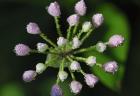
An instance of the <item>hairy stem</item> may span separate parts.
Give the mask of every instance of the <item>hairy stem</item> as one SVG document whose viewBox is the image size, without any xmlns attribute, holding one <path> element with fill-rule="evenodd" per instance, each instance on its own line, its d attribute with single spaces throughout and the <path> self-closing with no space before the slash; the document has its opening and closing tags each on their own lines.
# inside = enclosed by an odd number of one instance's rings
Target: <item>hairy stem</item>
<svg viewBox="0 0 140 96">
<path fill-rule="evenodd" d="M 59 22 L 59 17 L 54 17 L 56 26 L 57 31 L 58 35 L 62 37 L 62 35 Z"/>
</svg>

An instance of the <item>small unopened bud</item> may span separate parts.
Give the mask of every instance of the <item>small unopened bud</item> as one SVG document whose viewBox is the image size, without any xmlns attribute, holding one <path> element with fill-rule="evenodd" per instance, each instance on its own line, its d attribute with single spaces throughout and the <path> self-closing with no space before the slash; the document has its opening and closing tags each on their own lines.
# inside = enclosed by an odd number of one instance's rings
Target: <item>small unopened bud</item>
<svg viewBox="0 0 140 96">
<path fill-rule="evenodd" d="M 102 14 L 98 13 L 94 15 L 93 15 L 92 19 L 93 23 L 96 28 L 100 26 L 102 25 L 100 24 L 102 24 L 104 19 Z"/>
<path fill-rule="evenodd" d="M 118 67 L 117 62 L 113 61 L 112 61 L 105 63 L 103 66 L 103 67 L 106 72 L 115 73 L 118 69 Z"/>
<path fill-rule="evenodd" d="M 26 28 L 28 33 L 31 34 L 40 34 L 41 32 L 39 27 L 38 24 L 31 22 L 27 25 L 27 27 Z"/>
<path fill-rule="evenodd" d="M 86 12 L 87 8 L 85 3 L 84 0 L 80 0 L 80 1 L 76 3 L 75 7 L 75 11 L 78 15 L 82 16 L 86 14 Z"/>
<path fill-rule="evenodd" d="M 66 39 L 63 37 L 59 37 L 57 41 L 58 46 L 62 46 L 66 44 L 67 43 L 67 39 Z"/>
<path fill-rule="evenodd" d="M 100 42 L 96 44 L 96 50 L 99 52 L 104 52 L 106 49 L 106 44 L 102 42 Z"/>
<path fill-rule="evenodd" d="M 44 43 L 37 43 L 37 50 L 40 52 L 44 52 L 48 49 L 48 45 Z"/>
<path fill-rule="evenodd" d="M 79 20 L 79 16 L 76 14 L 74 14 L 72 15 L 67 18 L 67 22 L 68 22 L 70 26 L 76 26 L 74 25 L 78 24 Z"/>
<path fill-rule="evenodd" d="M 76 81 L 72 81 L 70 85 L 71 91 L 72 93 L 76 94 L 80 93 L 80 92 L 82 89 L 82 84 L 80 82 Z"/>
<path fill-rule="evenodd" d="M 61 14 L 60 7 L 58 3 L 56 2 L 54 2 L 50 4 L 48 8 L 47 6 L 46 9 L 47 9 L 49 14 L 55 17 L 58 16 L 62 15 Z"/>
<path fill-rule="evenodd" d="M 24 56 L 29 55 L 30 50 L 31 51 L 29 47 L 27 45 L 23 44 L 17 44 L 14 49 L 15 52 L 17 56 Z"/>
<path fill-rule="evenodd" d="M 46 68 L 45 64 L 41 63 L 38 63 L 36 66 L 36 71 L 39 75 L 40 74 L 46 70 Z"/>
<path fill-rule="evenodd" d="M 73 61 L 70 66 L 70 68 L 72 71 L 76 71 L 81 69 L 80 64 L 79 62 L 75 61 Z"/>
<path fill-rule="evenodd" d="M 59 74 L 59 79 L 63 82 L 66 78 L 67 80 L 68 74 L 68 73 L 64 71 L 60 71 Z"/>
<path fill-rule="evenodd" d="M 51 91 L 51 96 L 63 96 L 63 94 L 62 90 L 59 85 L 53 85 Z"/>
<path fill-rule="evenodd" d="M 91 28 L 92 26 L 91 22 L 87 22 L 89 21 L 85 22 L 84 23 L 82 27 L 82 31 L 84 32 L 88 32 Z"/>
<path fill-rule="evenodd" d="M 89 56 L 86 60 L 87 65 L 92 67 L 92 66 L 96 64 L 96 57 L 92 56 Z"/>
<path fill-rule="evenodd" d="M 86 74 L 84 78 L 85 78 L 85 80 L 86 84 L 92 88 L 93 88 L 98 81 L 98 78 L 92 74 Z"/>
<path fill-rule="evenodd" d="M 35 79 L 35 78 L 37 75 L 37 73 L 36 72 L 32 70 L 27 70 L 29 71 L 25 71 L 23 74 L 23 80 L 26 82 L 30 82 Z"/>
<path fill-rule="evenodd" d="M 123 37 L 120 35 L 114 35 L 111 37 L 110 38 L 108 42 L 108 45 L 111 47 L 117 47 L 123 43 L 124 41 L 124 37 Z"/>
<path fill-rule="evenodd" d="M 75 49 L 80 47 L 81 43 L 81 42 L 78 37 L 74 37 L 72 43 L 72 48 Z"/>
</svg>

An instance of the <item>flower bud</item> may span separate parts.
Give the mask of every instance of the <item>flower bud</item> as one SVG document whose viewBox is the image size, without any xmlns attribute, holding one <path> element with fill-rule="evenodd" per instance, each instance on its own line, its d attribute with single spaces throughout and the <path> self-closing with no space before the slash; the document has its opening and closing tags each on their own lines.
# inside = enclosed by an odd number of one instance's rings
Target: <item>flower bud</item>
<svg viewBox="0 0 140 96">
<path fill-rule="evenodd" d="M 68 74 L 68 73 L 64 71 L 60 71 L 59 74 L 59 79 L 63 82 L 66 78 L 67 80 Z"/>
<path fill-rule="evenodd" d="M 31 51 L 29 47 L 27 45 L 23 44 L 17 44 L 14 49 L 15 52 L 17 56 L 24 56 L 29 55 L 30 50 Z"/>
<path fill-rule="evenodd" d="M 79 62 L 75 61 L 73 61 L 70 66 L 70 68 L 72 71 L 76 71 L 80 69 L 81 69 Z"/>
<path fill-rule="evenodd" d="M 70 26 L 76 26 L 74 25 L 78 24 L 79 20 L 79 16 L 76 14 L 74 14 L 72 15 L 67 18 L 67 22 L 68 22 Z"/>
<path fill-rule="evenodd" d="M 39 27 L 36 23 L 30 22 L 27 26 L 26 28 L 28 33 L 31 34 L 40 34 L 41 32 Z"/>
<path fill-rule="evenodd" d="M 118 69 L 118 67 L 117 62 L 113 61 L 112 61 L 105 63 L 103 66 L 103 67 L 106 72 L 115 73 Z"/>
<path fill-rule="evenodd" d="M 41 74 L 44 70 L 45 72 L 46 68 L 45 64 L 41 63 L 38 63 L 36 66 L 36 72 L 39 74 Z"/>
<path fill-rule="evenodd" d="M 89 56 L 86 60 L 87 65 L 92 67 L 92 66 L 96 64 L 96 57 L 92 56 Z"/>
<path fill-rule="evenodd" d="M 27 70 L 29 71 L 25 71 L 23 74 L 23 80 L 26 82 L 30 82 L 35 79 L 35 78 L 37 75 L 37 73 L 36 72 L 32 70 Z"/>
<path fill-rule="evenodd" d="M 120 35 L 114 35 L 111 37 L 110 38 L 108 42 L 108 45 L 111 47 L 116 47 L 120 45 L 124 42 L 124 37 L 123 37 Z"/>
<path fill-rule="evenodd" d="M 63 96 L 62 90 L 59 85 L 53 85 L 52 89 L 51 90 L 51 96 Z"/>
<path fill-rule="evenodd" d="M 86 23 L 85 21 L 82 27 L 82 31 L 84 32 L 88 32 L 91 28 L 92 26 L 91 22 L 86 21 Z"/>
<path fill-rule="evenodd" d="M 76 3 L 75 7 L 75 11 L 78 15 L 82 16 L 86 14 L 86 12 L 87 8 L 85 3 L 84 0 L 80 0 L 80 1 Z"/>
<path fill-rule="evenodd" d="M 104 19 L 102 14 L 98 13 L 94 15 L 93 15 L 92 19 L 93 23 L 96 28 L 100 26 L 102 25 L 100 24 L 102 24 Z"/>
<path fill-rule="evenodd" d="M 82 89 L 82 84 L 80 82 L 76 81 L 72 81 L 70 85 L 71 91 L 72 92 L 76 94 L 80 93 L 80 92 Z"/>
<path fill-rule="evenodd" d="M 59 37 L 57 41 L 58 46 L 62 46 L 66 44 L 67 43 L 67 39 L 66 39 L 63 37 Z"/>
<path fill-rule="evenodd" d="M 74 37 L 72 43 L 72 48 L 75 49 L 80 47 L 81 43 L 81 41 L 77 38 L 79 37 Z"/>
<path fill-rule="evenodd" d="M 50 4 L 49 7 L 45 8 L 47 9 L 49 14 L 55 17 L 56 16 L 60 16 L 61 14 L 60 7 L 58 3 L 56 2 L 54 2 Z"/>
<path fill-rule="evenodd" d="M 100 42 L 96 44 L 96 50 L 99 52 L 104 52 L 106 49 L 106 44 L 102 42 Z"/>
<path fill-rule="evenodd" d="M 85 80 L 86 84 L 92 88 L 93 88 L 96 83 L 98 82 L 98 78 L 92 74 L 86 74 L 84 78 L 85 78 Z"/>
<path fill-rule="evenodd" d="M 43 43 L 37 43 L 37 50 L 40 52 L 45 52 L 48 48 L 47 44 Z"/>
</svg>

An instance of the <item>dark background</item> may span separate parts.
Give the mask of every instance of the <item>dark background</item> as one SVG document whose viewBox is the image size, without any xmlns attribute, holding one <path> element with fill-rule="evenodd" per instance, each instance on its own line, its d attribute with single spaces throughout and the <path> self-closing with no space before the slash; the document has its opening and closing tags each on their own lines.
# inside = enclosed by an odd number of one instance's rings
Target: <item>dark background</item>
<svg viewBox="0 0 140 96">
<path fill-rule="evenodd" d="M 26 25 L 29 21 L 33 21 L 38 23 L 43 31 L 47 30 L 47 34 L 52 38 L 55 40 L 55 34 L 51 33 L 48 32 L 50 31 L 54 31 L 54 27 L 53 20 L 47 13 L 44 9 L 44 6 L 48 5 L 51 1 L 52 0 L 29 0 L 31 1 L 25 0 L 0 0 L 0 96 L 49 96 L 44 94 L 50 91 L 45 91 L 47 87 L 41 87 L 46 85 L 48 85 L 46 79 L 50 78 L 54 78 L 55 75 L 57 71 L 56 69 L 53 70 L 52 71 L 50 67 L 44 74 L 44 75 L 37 77 L 40 79 L 28 84 L 26 84 L 22 81 L 21 76 L 24 70 L 26 70 L 34 68 L 35 64 L 45 59 L 44 56 L 37 55 L 33 55 L 25 57 L 16 57 L 12 50 L 13 50 L 14 47 L 16 43 L 23 42 L 26 44 L 29 44 L 32 48 L 36 48 L 34 46 L 37 42 L 42 41 L 38 36 L 33 36 L 26 33 L 26 28 L 25 30 Z M 140 87 L 139 89 L 140 83 L 140 77 L 139 73 L 140 67 L 140 60 L 139 62 L 140 56 L 139 57 L 140 51 L 140 1 L 138 0 L 94 0 L 96 4 L 99 4 L 105 2 L 114 4 L 126 17 L 130 26 L 130 43 L 128 55 L 128 58 L 126 62 L 126 69 L 122 85 L 122 89 L 120 93 L 114 92 L 106 87 L 101 83 L 98 84 L 96 88 L 92 89 L 85 87 L 81 94 L 78 96 L 95 96 L 93 95 L 102 96 L 140 96 Z M 65 3 L 63 1 L 59 0 L 61 5 L 63 5 L 67 2 L 66 6 L 71 0 L 65 0 Z M 65 7 L 66 8 L 62 10 L 65 14 L 73 13 L 69 11 L 65 11 L 70 9 Z M 92 0 L 90 0 L 86 0 L 87 5 L 92 5 L 88 3 Z M 17 95 L 12 95 L 12 94 L 16 94 Z M 65 30 L 65 26 L 63 29 Z M 52 82 L 50 81 L 48 80 L 48 82 Z M 88 6 L 91 7 L 93 6 Z"/>
</svg>

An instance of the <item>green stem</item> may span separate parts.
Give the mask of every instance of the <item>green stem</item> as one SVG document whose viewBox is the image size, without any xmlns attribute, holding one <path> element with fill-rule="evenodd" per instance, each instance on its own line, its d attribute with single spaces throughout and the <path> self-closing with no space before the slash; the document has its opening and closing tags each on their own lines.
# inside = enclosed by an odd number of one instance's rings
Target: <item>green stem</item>
<svg viewBox="0 0 140 96">
<path fill-rule="evenodd" d="M 88 33 L 87 31 L 87 34 L 83 37 L 81 41 L 82 43 L 83 45 L 83 43 L 91 34 L 93 30 L 92 28 L 91 31 L 90 29 Z"/>
<path fill-rule="evenodd" d="M 78 35 L 79 40 L 80 39 L 82 34 L 85 32 L 81 31 L 80 32 Z"/>
<path fill-rule="evenodd" d="M 73 36 L 76 34 L 78 26 L 79 26 L 79 23 L 77 23 L 74 28 L 73 32 Z"/>
<path fill-rule="evenodd" d="M 85 62 L 86 58 L 74 56 L 72 54 L 70 57 L 73 59 L 80 61 Z"/>
<path fill-rule="evenodd" d="M 84 75 L 86 74 L 81 68 L 80 73 Z"/>
<path fill-rule="evenodd" d="M 76 51 L 75 50 L 73 54 L 76 54 L 80 53 L 92 50 L 97 47 L 94 45 L 95 46 L 91 46 L 87 48 L 80 49 Z"/>
<path fill-rule="evenodd" d="M 71 32 L 72 25 L 71 27 L 70 25 L 67 31 L 67 39 L 70 40 Z"/>
<path fill-rule="evenodd" d="M 102 67 L 102 64 L 98 63 L 96 63 L 96 66 Z"/>
<path fill-rule="evenodd" d="M 44 33 L 41 33 L 40 36 L 41 37 L 51 45 L 54 47 L 58 47 L 47 37 Z"/>
<path fill-rule="evenodd" d="M 37 50 L 32 49 L 30 52 L 31 53 L 37 53 L 47 55 L 45 54 L 50 52 L 45 52 L 45 53 L 37 51 Z"/>
<path fill-rule="evenodd" d="M 56 25 L 58 35 L 62 37 L 62 35 L 59 22 L 59 17 L 54 17 Z"/>
</svg>

